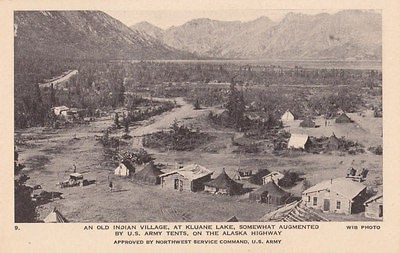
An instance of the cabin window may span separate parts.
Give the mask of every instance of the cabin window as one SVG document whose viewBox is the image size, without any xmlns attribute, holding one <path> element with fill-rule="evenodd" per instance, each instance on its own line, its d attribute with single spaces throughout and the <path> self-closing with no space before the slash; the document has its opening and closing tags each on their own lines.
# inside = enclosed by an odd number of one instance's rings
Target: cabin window
<svg viewBox="0 0 400 253">
<path fill-rule="evenodd" d="M 336 205 L 336 209 L 340 209 L 341 207 L 341 202 L 339 201 L 337 201 Z"/>
<path fill-rule="evenodd" d="M 313 197 L 313 206 L 316 206 L 317 204 L 317 197 Z"/>
<path fill-rule="evenodd" d="M 308 196 L 308 200 L 306 201 L 311 202 L 311 196 Z"/>
</svg>

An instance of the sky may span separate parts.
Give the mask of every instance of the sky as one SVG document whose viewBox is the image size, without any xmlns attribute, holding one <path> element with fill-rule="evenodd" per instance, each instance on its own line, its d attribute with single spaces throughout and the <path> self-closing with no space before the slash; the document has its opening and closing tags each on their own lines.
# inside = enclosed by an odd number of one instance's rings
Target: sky
<svg viewBox="0 0 400 253">
<path fill-rule="evenodd" d="M 307 14 L 311 15 L 321 13 L 328 13 L 332 14 L 340 11 L 336 9 L 322 10 L 323 9 L 314 10 L 300 10 L 296 9 L 292 10 L 286 10 L 278 9 L 280 10 L 262 9 L 246 9 L 244 10 L 232 9 L 230 10 L 152 10 L 136 10 L 138 11 L 131 10 L 127 11 L 115 10 L 105 11 L 105 12 L 129 26 L 133 25 L 142 21 L 146 21 L 161 28 L 165 29 L 174 26 L 181 25 L 190 20 L 198 18 L 207 18 L 224 21 L 249 21 L 265 15 L 274 21 L 280 21 L 287 13 L 291 12 Z"/>
</svg>

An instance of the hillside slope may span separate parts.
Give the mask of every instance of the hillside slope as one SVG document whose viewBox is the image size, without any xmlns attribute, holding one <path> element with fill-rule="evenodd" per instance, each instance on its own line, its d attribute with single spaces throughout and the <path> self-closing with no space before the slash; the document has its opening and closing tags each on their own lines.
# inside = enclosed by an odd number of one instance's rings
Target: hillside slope
<svg viewBox="0 0 400 253">
<path fill-rule="evenodd" d="M 15 39 L 15 57 L 26 55 L 44 55 L 59 58 L 100 58 L 123 59 L 154 59 L 185 58 L 190 55 L 177 50 L 169 47 L 145 33 L 136 30 L 132 30 L 124 24 L 101 11 L 17 11 L 14 13 Z"/>
</svg>

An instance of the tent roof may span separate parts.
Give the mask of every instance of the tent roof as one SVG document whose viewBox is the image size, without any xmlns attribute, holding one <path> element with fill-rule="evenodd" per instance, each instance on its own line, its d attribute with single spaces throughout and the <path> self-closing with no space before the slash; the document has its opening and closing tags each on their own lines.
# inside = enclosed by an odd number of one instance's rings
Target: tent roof
<svg viewBox="0 0 400 253">
<path fill-rule="evenodd" d="M 268 183 L 262 186 L 254 192 L 257 193 L 269 192 L 268 193 L 269 195 L 280 196 L 285 196 L 289 194 L 289 193 L 285 191 L 278 186 L 273 182 L 268 182 Z"/>
<path fill-rule="evenodd" d="M 233 216 L 226 221 L 227 222 L 238 222 L 239 221 L 236 216 Z"/>
<path fill-rule="evenodd" d="M 260 221 L 264 222 L 277 221 L 296 222 L 323 221 L 330 221 L 315 212 L 310 208 L 306 207 L 300 199 L 300 201 L 296 201 L 288 204 L 282 207 L 263 216 Z"/>
<path fill-rule="evenodd" d="M 238 187 L 242 187 L 242 184 L 238 183 L 230 178 L 226 173 L 224 168 L 222 172 L 220 175 L 219 175 L 214 179 L 208 182 L 204 183 L 204 185 L 210 186 L 212 187 L 224 189 Z"/>
<path fill-rule="evenodd" d="M 141 179 L 146 178 L 155 178 L 162 174 L 162 172 L 155 166 L 153 162 L 149 162 L 151 163 L 146 164 L 143 169 L 134 174 L 134 177 L 137 178 Z"/>
<path fill-rule="evenodd" d="M 45 223 L 66 223 L 68 222 L 66 218 L 64 218 L 62 214 L 55 208 L 54 209 L 50 214 L 49 212 L 49 214 L 44 220 Z"/>
<path fill-rule="evenodd" d="M 335 120 L 339 120 L 339 121 L 343 120 L 347 121 L 351 121 L 350 117 L 345 113 L 343 113 Z"/>
<path fill-rule="evenodd" d="M 330 190 L 331 192 L 335 192 L 351 200 L 352 199 L 357 196 L 360 192 L 366 188 L 366 186 L 361 183 L 357 182 L 354 181 L 348 178 L 335 178 L 337 179 L 327 180 L 323 181 L 315 185 L 304 191 L 303 190 L 303 194 L 326 190 Z"/>
<path fill-rule="evenodd" d="M 288 143 L 288 148 L 304 148 L 304 147 L 307 142 L 309 138 L 309 136 L 308 135 L 300 134 L 291 134 L 291 136 Z"/>
<path fill-rule="evenodd" d="M 308 118 L 306 118 L 299 124 L 302 125 L 315 125 L 315 123 L 312 119 L 307 117 Z"/>
<path fill-rule="evenodd" d="M 340 142 L 338 138 L 333 134 L 329 137 L 329 142 L 335 142 L 339 143 Z"/>
<path fill-rule="evenodd" d="M 285 119 L 286 118 L 291 117 L 295 118 L 295 115 L 289 110 L 287 110 L 282 114 L 281 119 Z"/>
</svg>

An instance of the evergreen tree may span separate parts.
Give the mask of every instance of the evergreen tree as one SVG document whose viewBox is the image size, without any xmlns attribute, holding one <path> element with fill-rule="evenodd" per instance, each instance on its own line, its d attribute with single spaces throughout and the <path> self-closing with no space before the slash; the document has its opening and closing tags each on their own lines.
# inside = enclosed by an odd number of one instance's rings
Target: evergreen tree
<svg viewBox="0 0 400 253">
<path fill-rule="evenodd" d="M 124 124 L 124 131 L 127 136 L 129 133 L 129 121 L 128 117 L 124 117 L 123 126 Z"/>
<path fill-rule="evenodd" d="M 199 110 L 200 108 L 200 104 L 198 99 L 197 98 L 194 104 L 194 108 L 195 110 Z"/>
<path fill-rule="evenodd" d="M 243 126 L 244 115 L 245 109 L 245 104 L 244 99 L 243 92 L 240 92 L 236 89 L 234 84 L 232 83 L 230 87 L 228 99 L 228 101 L 226 105 L 229 115 L 234 124 L 236 128 L 239 128 Z"/>
<path fill-rule="evenodd" d="M 118 128 L 120 128 L 119 116 L 117 112 L 115 115 L 114 122 L 115 126 Z"/>
</svg>

